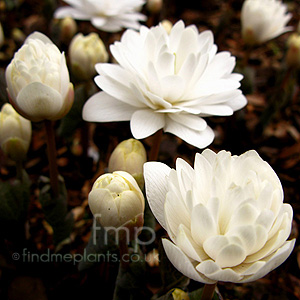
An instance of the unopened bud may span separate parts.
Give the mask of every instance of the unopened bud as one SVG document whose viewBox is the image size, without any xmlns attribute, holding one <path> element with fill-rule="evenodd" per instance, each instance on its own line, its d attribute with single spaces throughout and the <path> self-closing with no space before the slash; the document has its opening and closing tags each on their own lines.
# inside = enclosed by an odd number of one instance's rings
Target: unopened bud
<svg viewBox="0 0 300 300">
<path fill-rule="evenodd" d="M 5 40 L 4 34 L 1 22 L 0 24 L 0 47 L 4 44 L 4 40 Z"/>
<path fill-rule="evenodd" d="M 142 143 L 135 139 L 132 138 L 127 140 L 123 141 L 115 148 L 110 157 L 108 165 L 108 172 L 121 171 L 125 171 L 132 175 L 136 180 L 141 188 L 144 186 L 143 167 L 144 164 L 147 160 L 147 156 L 146 151 Z"/>
<path fill-rule="evenodd" d="M 0 144 L 3 151 L 9 158 L 15 161 L 21 161 L 25 159 L 30 144 L 32 131 L 31 125 L 30 121 L 24 118 L 15 111 L 11 104 L 7 103 L 2 106 L 0 114 Z"/>
<path fill-rule="evenodd" d="M 88 200 L 91 211 L 96 218 L 104 228 L 109 229 L 124 227 L 130 230 L 133 228 L 140 228 L 143 224 L 143 217 L 145 202 L 143 194 L 141 191 L 134 178 L 127 172 L 120 171 L 118 172 L 108 173 L 100 176 L 95 182 L 89 195 Z"/>
<path fill-rule="evenodd" d="M 172 22 L 171 22 L 168 20 L 163 20 L 161 23 L 161 24 L 164 28 L 168 34 L 170 33 L 173 26 Z"/>
<path fill-rule="evenodd" d="M 148 11 L 154 14 L 156 14 L 160 12 L 162 8 L 163 2 L 163 0 L 148 0 L 147 3 L 147 7 Z"/>
<path fill-rule="evenodd" d="M 187 293 L 180 289 L 176 288 L 175 288 L 172 293 L 173 299 L 176 300 L 190 300 L 190 297 L 189 299 L 188 293 Z"/>
<path fill-rule="evenodd" d="M 286 63 L 289 67 L 294 68 L 299 68 L 300 66 L 300 34 L 294 33 L 289 38 L 287 42 L 288 48 L 286 56 Z"/>
<path fill-rule="evenodd" d="M 77 31 L 77 24 L 75 20 L 73 18 L 69 17 L 66 17 L 60 21 L 60 38 L 63 42 L 68 43 L 69 43 Z"/>
<path fill-rule="evenodd" d="M 71 66 L 73 74 L 79 79 L 85 80 L 90 79 L 96 74 L 95 64 L 99 63 L 104 63 L 108 61 L 108 54 L 105 47 L 104 43 L 96 33 L 91 33 L 84 37 L 82 33 L 78 33 L 72 40 L 70 46 L 69 53 L 71 62 Z"/>
</svg>

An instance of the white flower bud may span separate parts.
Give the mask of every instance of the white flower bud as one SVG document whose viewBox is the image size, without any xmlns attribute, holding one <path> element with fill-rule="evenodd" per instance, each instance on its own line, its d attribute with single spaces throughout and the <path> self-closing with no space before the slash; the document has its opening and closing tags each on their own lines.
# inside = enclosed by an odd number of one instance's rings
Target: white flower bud
<svg viewBox="0 0 300 300">
<path fill-rule="evenodd" d="M 60 25 L 60 39 L 65 42 L 68 43 L 73 37 L 76 34 L 77 30 L 77 24 L 75 20 L 71 17 L 68 16 L 61 20 Z"/>
<path fill-rule="evenodd" d="M 4 40 L 5 40 L 4 34 L 1 22 L 0 24 L 0 47 L 4 44 Z"/>
<path fill-rule="evenodd" d="M 287 42 L 288 48 L 286 56 L 286 64 L 290 67 L 295 68 L 299 68 L 300 66 L 300 34 L 294 33 L 289 38 Z"/>
<path fill-rule="evenodd" d="M 171 32 L 173 26 L 172 22 L 166 19 L 162 21 L 161 24 L 168 34 Z"/>
<path fill-rule="evenodd" d="M 72 71 L 77 78 L 82 79 L 89 79 L 93 77 L 96 73 L 95 64 L 100 63 L 106 63 L 109 57 L 104 44 L 100 37 L 95 33 L 91 33 L 84 37 L 82 33 L 78 33 L 72 40 L 70 46 L 69 52 L 71 63 Z"/>
<path fill-rule="evenodd" d="M 135 139 L 132 138 L 127 140 L 123 141 L 115 148 L 110 157 L 108 165 L 108 172 L 121 171 L 126 171 L 134 177 L 138 183 L 141 188 L 144 184 L 143 171 L 143 165 L 147 160 L 147 156 L 146 151 L 142 143 Z"/>
<path fill-rule="evenodd" d="M 6 79 L 10 101 L 19 114 L 32 121 L 56 120 L 61 118 L 67 114 L 73 104 L 74 96 L 73 85 L 70 83 L 69 76 L 64 54 L 55 46 L 49 38 L 39 32 L 35 32 L 26 39 L 24 45 L 15 53 L 14 57 L 6 70 Z"/>
<path fill-rule="evenodd" d="M 175 288 L 172 293 L 172 296 L 174 300 L 188 300 L 190 299 L 188 295 L 189 294 L 184 291 L 178 288 Z"/>
<path fill-rule="evenodd" d="M 158 13 L 160 12 L 162 8 L 163 2 L 162 0 L 148 0 L 147 3 L 147 7 L 148 11 L 154 14 Z"/>
<path fill-rule="evenodd" d="M 121 171 L 110 173 L 101 175 L 95 182 L 89 195 L 88 199 L 90 210 L 104 228 L 111 228 L 128 227 L 126 228 L 140 227 L 143 225 L 144 197 L 134 178 L 129 173 Z"/>
<path fill-rule="evenodd" d="M 0 144 L 3 151 L 8 157 L 15 161 L 21 161 L 25 159 L 30 144 L 31 138 L 32 130 L 30 121 L 26 119 L 19 115 L 9 103 L 5 103 L 2 107 L 0 114 Z"/>
</svg>

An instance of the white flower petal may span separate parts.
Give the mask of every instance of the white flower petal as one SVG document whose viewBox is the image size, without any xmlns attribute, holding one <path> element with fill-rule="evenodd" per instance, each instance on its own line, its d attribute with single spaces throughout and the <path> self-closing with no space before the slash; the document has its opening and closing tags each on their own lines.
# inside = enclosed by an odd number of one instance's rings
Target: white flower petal
<svg viewBox="0 0 300 300">
<path fill-rule="evenodd" d="M 188 127 L 194 130 L 201 131 L 206 129 L 207 125 L 206 121 L 202 118 L 201 117 L 189 114 L 181 113 L 177 113 L 171 114 L 171 113 L 167 116 L 175 122 L 179 123 Z"/>
<path fill-rule="evenodd" d="M 74 19 L 83 20 L 88 20 L 90 19 L 90 15 L 84 12 L 74 8 L 70 7 L 60 7 L 55 11 L 54 18 L 58 18 L 59 19 L 72 16 Z"/>
<path fill-rule="evenodd" d="M 151 135 L 160 129 L 164 127 L 165 123 L 165 116 L 162 114 L 156 113 L 151 110 L 147 109 L 148 110 L 138 110 L 133 113 L 130 124 L 132 133 L 135 138 L 137 139 L 141 139 L 147 137 Z"/>
<path fill-rule="evenodd" d="M 176 237 L 176 245 L 188 256 L 192 259 L 201 262 L 209 258 L 205 252 L 202 247 L 195 243 L 188 229 L 182 224 L 180 224 L 178 228 L 178 231 Z"/>
<path fill-rule="evenodd" d="M 168 176 L 171 170 L 168 166 L 162 163 L 158 162 L 146 162 L 144 165 L 144 169 L 145 187 L 147 198 L 149 205 L 154 215 L 158 221 L 162 226 L 162 227 L 166 228 L 163 209 L 166 198 L 167 191 L 167 181 L 166 176 Z"/>
<path fill-rule="evenodd" d="M 123 121 L 129 121 L 132 115 L 135 110 L 135 108 L 118 100 L 103 92 L 98 92 L 90 98 L 88 100 L 85 104 L 83 108 L 83 119 L 87 121 L 94 122 L 102 122 Z"/>
<path fill-rule="evenodd" d="M 202 262 L 196 266 L 196 269 L 201 273 L 205 274 L 209 279 L 217 281 L 232 282 L 238 282 L 243 277 L 230 268 L 221 269 L 214 261 L 210 260 L 205 260 L 207 261 Z"/>
<path fill-rule="evenodd" d="M 246 278 L 240 281 L 241 283 L 250 282 L 254 281 L 263 277 L 271 271 L 276 268 L 280 265 L 286 260 L 293 250 L 295 245 L 296 240 L 294 239 L 284 243 L 284 245 L 276 251 L 276 252 L 262 260 L 261 261 L 265 262 L 265 264 L 260 266 L 262 267 L 251 276 Z"/>
<path fill-rule="evenodd" d="M 196 281 L 209 284 L 215 283 L 216 281 L 208 278 L 202 274 L 197 272 L 194 266 L 189 258 L 183 253 L 181 249 L 168 240 L 166 239 L 162 239 L 163 246 L 167 256 L 176 269 L 186 276 Z"/>
<path fill-rule="evenodd" d="M 185 141 L 190 144 L 199 148 L 204 148 L 210 144 L 211 144 L 214 138 L 214 134 L 213 130 L 209 127 L 207 126 L 205 130 L 199 131 L 194 130 L 186 126 L 180 124 L 174 121 L 169 118 L 164 128 L 164 131 L 172 133 Z"/>
<path fill-rule="evenodd" d="M 172 192 L 168 192 L 166 195 L 166 200 L 164 206 L 165 217 L 165 221 L 167 225 L 167 230 L 169 234 L 173 241 L 174 239 L 177 234 L 179 226 L 182 224 L 187 228 L 191 228 L 190 222 L 190 218 L 189 213 L 185 204 L 181 199 L 181 197 Z"/>
<path fill-rule="evenodd" d="M 202 245 L 209 237 L 213 236 L 218 235 L 218 230 L 217 226 L 216 221 L 213 217 L 210 212 L 204 205 L 200 204 L 197 204 L 193 209 L 191 217 L 191 233 L 194 240 L 200 245 Z"/>
<path fill-rule="evenodd" d="M 46 119 L 50 120 L 55 118 L 61 109 L 63 105 L 63 100 L 61 95 L 54 89 L 39 82 L 35 82 L 28 85 L 20 91 L 17 97 L 16 101 L 20 109 L 30 116 L 33 121 L 40 121 Z"/>
</svg>

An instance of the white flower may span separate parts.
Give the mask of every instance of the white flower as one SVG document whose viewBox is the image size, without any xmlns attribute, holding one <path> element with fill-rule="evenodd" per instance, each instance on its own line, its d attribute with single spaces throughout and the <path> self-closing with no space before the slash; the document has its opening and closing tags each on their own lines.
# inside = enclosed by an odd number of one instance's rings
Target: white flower
<svg viewBox="0 0 300 300">
<path fill-rule="evenodd" d="M 18 112 L 26 118 L 32 121 L 55 120 L 62 118 L 70 109 L 73 103 L 74 97 L 73 85 L 70 82 L 69 75 L 64 54 L 44 35 L 36 31 L 26 39 L 24 45 L 15 53 L 14 57 L 6 70 L 6 79 L 8 92 L 11 103 Z"/>
<path fill-rule="evenodd" d="M 279 0 L 246 0 L 243 4 L 241 14 L 242 35 L 244 40 L 246 44 L 260 44 L 267 41 L 272 39 L 288 31 L 292 30 L 292 27 L 285 27 L 288 22 L 292 16 L 290 13 L 287 13 L 287 6 Z"/>
<path fill-rule="evenodd" d="M 91 79 L 95 74 L 96 76 L 95 64 L 100 63 L 107 62 L 109 57 L 104 44 L 97 33 L 93 32 L 84 37 L 82 33 L 78 33 L 72 40 L 69 49 L 69 54 L 73 73 L 78 77 L 84 79 Z"/>
<path fill-rule="evenodd" d="M 238 89 L 240 85 L 241 75 L 232 73 L 235 66 L 235 58 L 231 56 L 229 52 L 221 52 L 216 55 L 217 47 L 213 42 L 213 35 L 211 31 L 199 33 L 195 26 L 185 27 L 183 22 L 179 21 L 173 27 L 169 35 L 162 25 L 150 28 L 142 26 L 139 32 L 128 30 L 122 35 L 121 42 L 117 42 L 109 48 L 119 64 L 97 64 L 96 68 L 100 76 L 95 77 L 95 82 L 103 91 L 96 94 L 89 99 L 83 108 L 83 118 L 88 121 L 97 122 L 124 121 L 130 120 L 132 134 L 138 140 L 149 136 L 162 128 L 166 132 L 171 132 L 196 147 L 203 148 L 212 142 L 214 137 L 213 131 L 201 116 L 216 115 L 227 116 L 246 105 L 246 99 Z"/>
<path fill-rule="evenodd" d="M 32 131 L 31 122 L 18 114 L 14 109 L 11 104 L 7 103 L 2 106 L 0 114 L 0 145 L 3 151 L 7 156 L 15 161 L 20 161 L 25 158 L 30 144 Z"/>
<path fill-rule="evenodd" d="M 182 159 L 176 159 L 176 171 L 159 162 L 147 162 L 144 166 L 144 172 L 147 198 L 151 209 L 157 219 L 166 230 L 171 240 L 163 239 L 163 245 L 169 259 L 176 268 L 188 277 L 200 282 L 209 284 L 219 281 L 226 281 L 239 283 L 254 281 L 264 276 L 285 261 L 293 249 L 296 239 L 287 241 L 291 231 L 293 212 L 290 204 L 283 204 L 283 190 L 280 182 L 276 174 L 267 162 L 263 161 L 254 150 L 246 152 L 240 156 L 232 156 L 229 152 L 221 151 L 217 154 L 210 150 L 206 150 L 195 156 L 194 169 Z"/>
<path fill-rule="evenodd" d="M 118 171 L 116 172 L 103 174 L 96 180 L 88 197 L 89 206 L 93 214 L 99 221 L 103 227 L 110 227 L 117 228 L 122 227 L 142 226 L 143 222 L 144 202 L 144 197 L 136 181 L 129 173 L 122 171 Z"/>
<path fill-rule="evenodd" d="M 104 31 L 113 32 L 121 31 L 124 28 L 129 28 L 138 29 L 140 25 L 139 21 L 145 21 L 147 17 L 139 12 L 146 0 L 74 0 L 63 0 L 68 4 L 72 7 L 61 7 L 56 10 L 54 17 L 57 18 L 63 18 L 67 16 L 70 16 L 78 20 L 90 20 L 93 26 Z"/>
</svg>

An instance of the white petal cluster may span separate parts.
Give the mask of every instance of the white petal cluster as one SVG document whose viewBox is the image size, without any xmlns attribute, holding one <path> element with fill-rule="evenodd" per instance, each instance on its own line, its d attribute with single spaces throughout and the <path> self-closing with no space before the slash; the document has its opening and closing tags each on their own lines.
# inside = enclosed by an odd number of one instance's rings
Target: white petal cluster
<svg viewBox="0 0 300 300">
<path fill-rule="evenodd" d="M 54 16 L 56 18 L 63 18 L 67 16 L 70 16 L 78 20 L 90 20 L 92 25 L 97 28 L 104 31 L 113 32 L 121 31 L 124 28 L 138 29 L 140 26 L 140 21 L 145 21 L 147 17 L 139 12 L 146 1 L 144 0 L 68 0 L 63 0 L 71 6 L 64 6 L 57 9 Z"/>
<path fill-rule="evenodd" d="M 95 82 L 103 91 L 96 94 L 89 99 L 83 109 L 83 118 L 88 121 L 97 122 L 124 121 L 130 120 L 132 134 L 137 139 L 148 137 L 160 129 L 174 134 L 190 144 L 203 149 L 214 140 L 214 133 L 202 117 L 214 115 L 230 116 L 236 110 L 246 105 L 246 99 L 238 88 L 243 75 L 232 73 L 235 66 L 235 58 L 228 52 L 217 53 L 217 47 L 214 43 L 212 31 L 199 32 L 195 26 L 186 27 L 182 21 L 178 21 L 172 28 L 169 34 L 162 25 L 150 28 L 142 26 L 139 32 L 128 30 L 124 33 L 120 41 L 111 46 L 110 50 L 116 60 L 120 64 L 97 64 L 96 68 L 100 76 L 95 77 Z"/>
<path fill-rule="evenodd" d="M 11 104 L 6 103 L 1 107 L 0 118 L 0 145 L 4 153 L 10 158 L 16 161 L 20 161 L 25 158 L 30 144 L 32 131 L 31 122 L 18 114 L 14 109 Z"/>
<path fill-rule="evenodd" d="M 292 16 L 290 13 L 287 13 L 287 6 L 279 0 L 245 0 L 242 7 L 241 15 L 242 35 L 244 40 L 246 44 L 260 44 L 267 41 L 272 39 L 288 31 L 292 30 L 292 27 L 286 27 L 287 22 L 288 23 Z"/>
<path fill-rule="evenodd" d="M 116 172 L 103 174 L 96 180 L 88 197 L 89 206 L 95 218 L 97 218 L 103 227 L 117 228 L 121 227 L 140 226 L 143 224 L 144 201 L 144 197 L 136 181 L 129 173 L 122 171 L 118 171 Z"/>
<path fill-rule="evenodd" d="M 54 45 L 50 39 L 41 33 L 35 32 L 26 39 L 24 45 L 15 53 L 14 57 L 6 70 L 6 79 L 8 92 L 11 103 L 18 112 L 26 118 L 33 121 L 50 120 L 54 120 L 62 118 L 69 110 L 72 106 L 74 97 L 73 86 L 70 82 L 69 75 L 64 54 L 60 52 L 58 48 Z"/>
<path fill-rule="evenodd" d="M 176 159 L 176 171 L 159 162 L 146 162 L 144 169 L 147 199 L 156 218 L 168 233 L 171 240 L 163 239 L 164 248 L 169 259 L 176 268 L 189 278 L 205 283 L 214 283 L 218 281 L 226 281 L 239 283 L 254 281 L 264 276 L 285 261 L 293 249 L 296 240 L 287 241 L 290 234 L 293 214 L 291 206 L 283 203 L 283 192 L 281 184 L 276 174 L 267 162 L 263 161 L 255 151 L 249 151 L 239 156 L 232 156 L 229 152 L 221 151 L 217 154 L 210 150 L 205 150 L 201 154 L 197 154 L 195 158 L 194 169 L 182 159 Z"/>
</svg>

